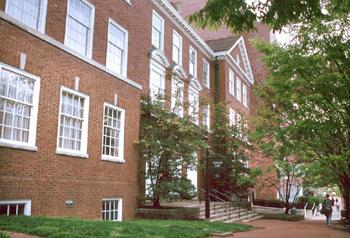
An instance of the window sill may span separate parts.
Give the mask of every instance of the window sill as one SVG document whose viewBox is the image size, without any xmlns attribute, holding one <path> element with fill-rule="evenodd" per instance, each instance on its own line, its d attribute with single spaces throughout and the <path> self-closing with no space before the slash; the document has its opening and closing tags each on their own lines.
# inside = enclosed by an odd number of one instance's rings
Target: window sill
<svg viewBox="0 0 350 238">
<path fill-rule="evenodd" d="M 102 161 L 105 161 L 117 163 L 125 163 L 125 160 L 122 158 L 118 158 L 107 156 L 102 156 Z"/>
<path fill-rule="evenodd" d="M 14 142 L 10 142 L 0 141 L 0 147 L 6 147 L 15 149 L 19 149 L 32 151 L 36 151 L 39 149 L 35 146 L 27 144 L 23 144 Z"/>
<path fill-rule="evenodd" d="M 88 154 L 79 152 L 71 151 L 64 150 L 60 149 L 56 149 L 56 154 L 60 155 L 64 155 L 73 157 L 77 157 L 87 159 L 89 157 Z"/>
</svg>

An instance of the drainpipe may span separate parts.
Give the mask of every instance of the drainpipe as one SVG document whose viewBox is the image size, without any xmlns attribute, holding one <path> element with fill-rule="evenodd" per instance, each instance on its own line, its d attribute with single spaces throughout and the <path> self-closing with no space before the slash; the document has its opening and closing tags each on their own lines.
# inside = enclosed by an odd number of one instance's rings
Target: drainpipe
<svg viewBox="0 0 350 238">
<path fill-rule="evenodd" d="M 217 57 L 215 57 L 214 70 L 214 86 L 215 84 L 214 88 L 215 100 L 215 104 L 219 103 L 219 63 Z"/>
</svg>

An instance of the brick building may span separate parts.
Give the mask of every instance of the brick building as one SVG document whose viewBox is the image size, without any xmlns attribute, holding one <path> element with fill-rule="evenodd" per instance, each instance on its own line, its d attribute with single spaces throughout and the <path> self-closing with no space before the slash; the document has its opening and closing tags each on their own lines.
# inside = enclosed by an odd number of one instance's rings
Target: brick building
<svg viewBox="0 0 350 238">
<path fill-rule="evenodd" d="M 199 35 L 167 0 L 104 0 L 35 0 L 0 0 L 0 198 L 0 214 L 14 214 L 64 216 L 76 216 L 92 219 L 119 220 L 133 218 L 139 197 L 143 196 L 144 182 L 139 177 L 140 164 L 135 144 L 139 137 L 140 101 L 141 94 L 151 94 L 178 89 L 183 92 L 180 100 L 193 102 L 188 111 L 178 110 L 179 116 L 187 113 L 200 116 L 194 117 L 194 123 L 209 129 L 212 122 L 209 106 L 198 103 L 204 101 L 213 102 L 217 92 L 221 101 L 227 102 L 228 118 L 231 124 L 236 124 L 255 112 L 252 91 L 253 82 L 264 77 L 252 47 L 244 36 L 230 36 L 219 39 L 210 39 Z M 199 188 L 204 181 L 196 171 L 189 171 L 188 175 Z M 173 71 L 174 78 L 166 80 L 166 70 Z M 259 155 L 260 162 L 264 164 L 264 158 Z M 216 81 L 219 89 L 214 90 Z M 214 80 L 218 72 L 218 81 Z"/>
</svg>

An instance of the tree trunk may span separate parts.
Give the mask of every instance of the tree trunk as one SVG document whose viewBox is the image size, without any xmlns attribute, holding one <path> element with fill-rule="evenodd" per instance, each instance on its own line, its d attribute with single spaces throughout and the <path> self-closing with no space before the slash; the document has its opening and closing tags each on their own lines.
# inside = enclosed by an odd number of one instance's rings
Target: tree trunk
<svg viewBox="0 0 350 238">
<path fill-rule="evenodd" d="M 344 188 L 344 193 L 343 195 L 344 199 L 344 203 L 345 207 L 344 208 L 346 211 L 346 219 L 350 221 L 350 187 L 344 187 L 343 190 Z"/>
<path fill-rule="evenodd" d="M 154 197 L 153 202 L 153 207 L 156 208 L 160 208 L 160 197 L 158 196 L 156 197 Z"/>
</svg>

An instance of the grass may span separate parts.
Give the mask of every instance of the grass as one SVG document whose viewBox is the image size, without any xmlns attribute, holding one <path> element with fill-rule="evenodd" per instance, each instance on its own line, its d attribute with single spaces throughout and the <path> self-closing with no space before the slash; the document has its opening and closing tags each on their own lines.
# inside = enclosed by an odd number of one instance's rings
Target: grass
<svg viewBox="0 0 350 238">
<path fill-rule="evenodd" d="M 43 237 L 54 238 L 103 238 L 179 238 L 195 238 L 206 237 L 214 232 L 236 232 L 249 230 L 252 227 L 242 224 L 211 223 L 203 221 L 158 220 L 133 220 L 122 222 L 96 221 L 90 221 L 73 218 L 57 218 L 14 216 L 10 217 L 4 216 L 0 216 L 0 230 L 14 231 Z"/>
<path fill-rule="evenodd" d="M 280 220 L 289 221 L 299 221 L 304 220 L 304 216 L 302 215 L 295 215 L 280 213 L 278 214 L 264 214 L 264 219 Z"/>
</svg>

